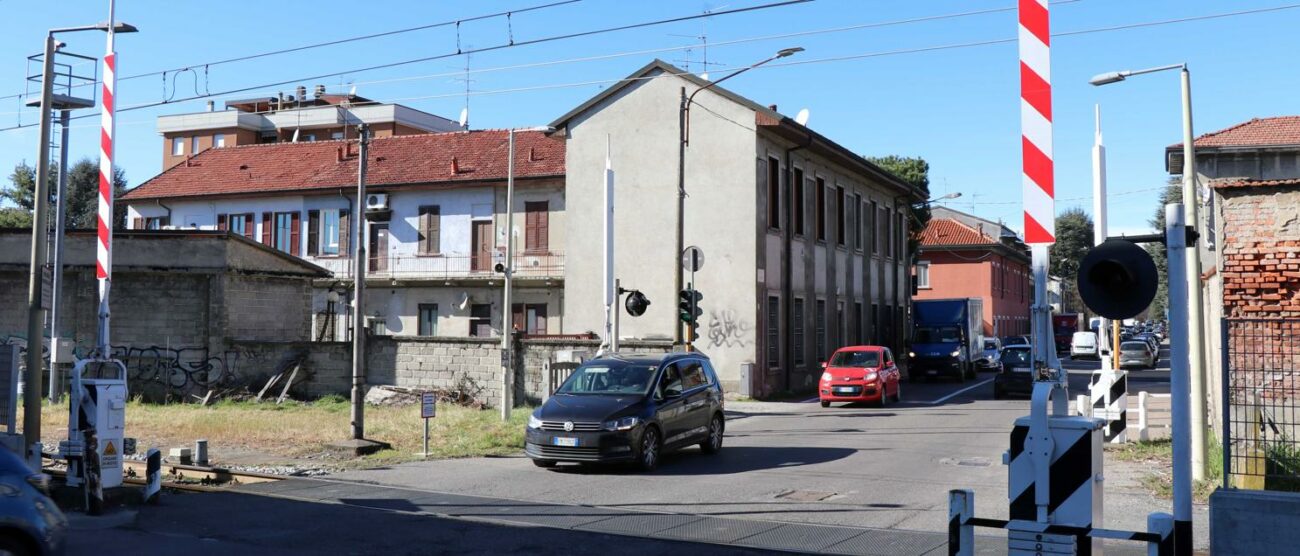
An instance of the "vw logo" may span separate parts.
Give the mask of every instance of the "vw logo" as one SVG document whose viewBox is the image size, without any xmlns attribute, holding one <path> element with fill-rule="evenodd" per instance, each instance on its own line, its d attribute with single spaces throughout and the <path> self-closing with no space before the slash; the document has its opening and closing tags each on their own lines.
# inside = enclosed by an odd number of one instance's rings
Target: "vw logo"
<svg viewBox="0 0 1300 556">
<path fill-rule="evenodd" d="M 570 421 L 566 421 L 564 424 L 564 430 L 567 432 L 571 432 L 574 428 L 574 424 Z"/>
</svg>

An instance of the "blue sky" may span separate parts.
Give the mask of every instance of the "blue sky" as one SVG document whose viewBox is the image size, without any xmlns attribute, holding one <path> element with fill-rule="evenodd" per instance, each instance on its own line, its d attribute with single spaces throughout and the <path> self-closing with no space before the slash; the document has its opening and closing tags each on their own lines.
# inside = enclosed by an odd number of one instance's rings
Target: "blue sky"
<svg viewBox="0 0 1300 556">
<path fill-rule="evenodd" d="M 918 1 L 818 0 L 805 4 L 477 53 L 468 58 L 471 71 L 692 45 L 696 48 L 470 74 L 470 124 L 474 129 L 545 124 L 656 56 L 699 72 L 704 55 L 695 37 L 706 33 L 714 78 L 791 45 L 806 48 L 786 65 L 760 68 L 728 82 L 731 89 L 790 115 L 808 107 L 811 127 L 861 154 L 922 156 L 931 163 L 932 191 L 964 193 L 948 206 L 1021 227 L 1017 54 L 1015 42 L 915 52 L 900 52 L 1016 37 L 1015 10 L 722 45 L 727 41 L 1013 7 L 1016 0 Z M 1177 72 L 1153 74 L 1097 89 L 1086 82 L 1097 72 L 1188 62 L 1192 71 L 1196 133 L 1201 134 L 1256 117 L 1299 113 L 1294 53 L 1300 50 L 1300 8 L 1267 13 L 1059 37 L 1052 41 L 1058 211 L 1077 205 L 1091 211 L 1090 153 L 1094 103 L 1101 103 L 1107 145 L 1112 233 L 1142 231 L 1155 207 L 1156 189 L 1164 183 L 1163 148 L 1181 139 Z M 555 0 L 318 2 L 293 6 L 236 0 L 221 3 L 155 0 L 118 0 L 118 18 L 140 27 L 141 33 L 118 36 L 119 76 L 188 67 L 193 70 L 120 82 L 119 107 L 221 91 L 458 51 L 454 25 L 206 68 L 204 63 L 236 56 L 546 4 Z M 516 15 L 461 24 L 458 41 L 464 50 L 520 41 L 699 13 L 758 5 L 770 0 L 584 1 Z M 322 83 L 335 92 L 355 86 L 360 96 L 398 102 L 455 119 L 465 104 L 464 55 L 443 59 L 290 84 L 217 98 L 217 103 Z M 0 97 L 23 92 L 27 56 L 40 50 L 45 29 L 92 23 L 106 18 L 107 0 L 0 1 L 8 24 L 0 42 Z M 1058 33 L 1292 5 L 1284 0 L 1074 0 L 1053 4 L 1052 29 Z M 158 115 L 202 111 L 203 100 L 119 113 L 117 160 L 133 186 L 159 172 L 162 152 L 154 120 Z M 36 158 L 36 127 L 0 132 L 0 165 L 6 176 L 15 164 Z M 98 116 L 74 121 L 71 157 L 96 156 Z M 35 113 L 12 98 L 0 99 L 0 129 L 36 121 Z M 64 35 L 68 51 L 101 57 L 105 44 L 102 35 L 92 32 Z M 821 59 L 882 54 L 824 63 Z"/>
</svg>

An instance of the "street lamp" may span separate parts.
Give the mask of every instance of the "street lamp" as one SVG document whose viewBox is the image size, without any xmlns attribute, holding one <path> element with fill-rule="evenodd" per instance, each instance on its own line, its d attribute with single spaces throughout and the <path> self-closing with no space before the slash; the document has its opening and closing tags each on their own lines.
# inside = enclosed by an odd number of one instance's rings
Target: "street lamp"
<svg viewBox="0 0 1300 556">
<path fill-rule="evenodd" d="M 963 194 L 960 192 L 952 192 L 939 197 L 934 198 L 917 203 L 914 204 L 914 206 L 928 205 L 940 201 L 960 198 Z"/>
<path fill-rule="evenodd" d="M 500 415 L 503 421 L 509 421 L 513 402 L 511 388 L 513 382 L 511 374 L 513 359 L 510 352 L 512 336 L 512 289 L 514 254 L 515 249 L 513 224 L 514 212 L 514 189 L 515 133 L 521 131 L 552 133 L 557 129 L 551 126 L 538 126 L 526 128 L 512 128 L 508 130 L 508 167 L 506 201 L 506 259 L 500 267 L 504 277 L 502 305 L 502 379 Z"/>
<path fill-rule="evenodd" d="M 1176 373 L 1171 374 L 1171 383 L 1177 399 L 1180 383 L 1190 382 L 1190 391 L 1183 385 L 1182 395 L 1191 397 L 1191 405 L 1174 403 L 1174 500 L 1174 517 L 1177 530 L 1179 522 L 1186 522 L 1186 536 L 1191 534 L 1191 514 L 1190 484 L 1183 466 L 1187 466 L 1186 456 L 1180 454 L 1190 440 L 1191 481 L 1204 479 L 1205 435 L 1204 347 L 1203 293 L 1199 283 L 1201 266 L 1199 249 L 1191 248 L 1186 256 L 1188 304 L 1188 315 L 1191 337 L 1183 339 L 1187 346 L 1190 381 Z M 1183 200 L 1184 220 L 1190 226 L 1199 226 L 1196 184 L 1195 152 L 1191 105 L 1190 76 L 1186 63 L 1142 69 L 1103 73 L 1092 78 L 1089 83 L 1099 86 L 1122 81 L 1131 76 L 1176 69 L 1181 70 L 1181 88 L 1183 135 Z M 1179 438 L 1178 430 L 1182 427 L 1189 429 L 1190 437 Z M 1176 534 L 1174 543 L 1190 542 Z"/>
<path fill-rule="evenodd" d="M 680 258 L 684 248 L 684 204 L 686 195 L 684 174 L 685 154 L 689 141 L 690 107 L 696 94 L 713 87 L 726 80 L 775 60 L 793 55 L 804 50 L 801 46 L 781 49 L 771 56 L 765 59 L 738 70 L 698 88 L 687 97 L 685 86 L 680 88 L 679 123 L 680 138 L 679 142 L 678 193 L 676 217 L 676 237 L 672 268 L 676 268 L 674 275 L 675 292 L 682 291 L 683 270 L 680 264 Z M 676 318 L 674 326 L 674 345 L 683 345 L 682 321 Z"/>
<path fill-rule="evenodd" d="M 47 224 L 49 176 L 50 167 L 49 158 L 53 105 L 53 76 L 55 51 L 63 45 L 55 39 L 55 34 L 94 30 L 107 31 L 111 35 L 117 32 L 129 33 L 139 31 L 136 27 L 123 23 L 112 25 L 106 22 L 94 25 L 52 29 L 48 31 L 44 46 L 43 57 L 37 172 L 34 193 L 32 240 L 29 283 L 27 337 L 29 341 L 26 364 L 25 387 L 23 399 L 24 411 L 23 427 L 26 455 L 31 459 L 33 446 L 41 440 L 41 406 L 43 362 L 41 344 L 43 336 L 44 317 L 41 302 L 43 283 L 42 271 L 48 257 L 48 246 L 45 235 Z M 39 463 L 39 454 L 34 455 Z"/>
</svg>

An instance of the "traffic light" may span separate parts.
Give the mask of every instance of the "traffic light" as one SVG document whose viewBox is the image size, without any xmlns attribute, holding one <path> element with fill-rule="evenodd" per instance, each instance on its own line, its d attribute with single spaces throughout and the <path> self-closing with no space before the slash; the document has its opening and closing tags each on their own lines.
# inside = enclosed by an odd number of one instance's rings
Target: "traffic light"
<svg viewBox="0 0 1300 556">
<path fill-rule="evenodd" d="M 703 297 L 701 293 L 691 288 L 679 292 L 679 318 L 688 325 L 695 326 L 699 318 L 702 314 L 699 304 Z"/>
<path fill-rule="evenodd" d="M 637 290 L 631 290 L 625 301 L 625 307 L 628 314 L 634 317 L 640 316 L 644 314 L 647 308 L 651 303 L 643 293 Z"/>
<path fill-rule="evenodd" d="M 1121 320 L 1134 317 L 1147 308 L 1155 296 L 1158 279 L 1157 269 L 1149 253 L 1131 241 L 1120 239 L 1110 239 L 1089 250 L 1080 265 L 1077 277 L 1080 297 L 1088 307 L 1101 316 L 1110 319 Z"/>
</svg>

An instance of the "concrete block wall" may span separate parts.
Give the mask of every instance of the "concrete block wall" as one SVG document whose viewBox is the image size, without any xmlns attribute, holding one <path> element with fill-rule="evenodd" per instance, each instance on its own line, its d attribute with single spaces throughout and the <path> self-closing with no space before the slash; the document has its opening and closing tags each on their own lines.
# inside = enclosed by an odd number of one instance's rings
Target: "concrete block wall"
<svg viewBox="0 0 1300 556">
<path fill-rule="evenodd" d="M 227 274 L 221 280 L 221 297 L 224 301 L 224 329 L 228 338 L 235 340 L 280 341 L 305 341 L 311 339 L 311 321 L 312 291 L 310 282 L 297 277 L 288 278 Z"/>
</svg>

